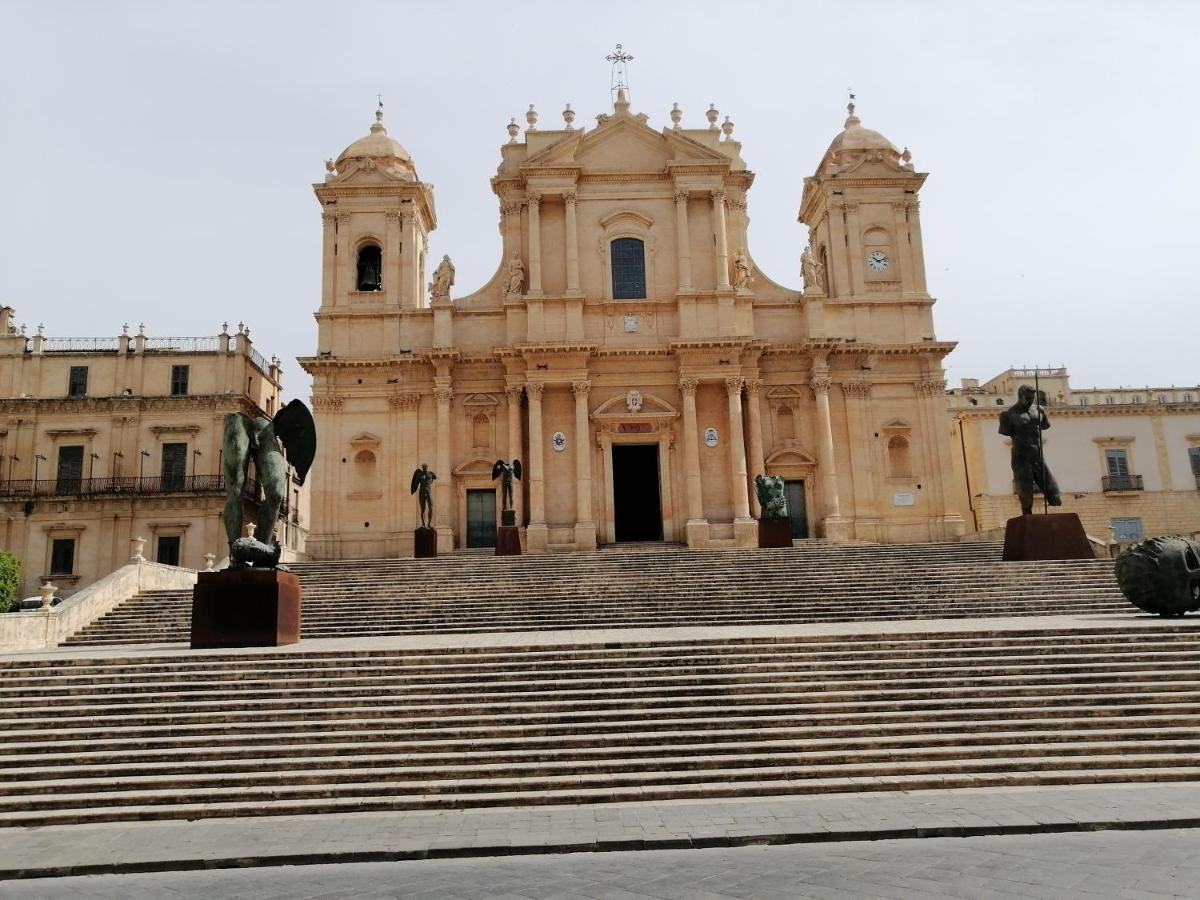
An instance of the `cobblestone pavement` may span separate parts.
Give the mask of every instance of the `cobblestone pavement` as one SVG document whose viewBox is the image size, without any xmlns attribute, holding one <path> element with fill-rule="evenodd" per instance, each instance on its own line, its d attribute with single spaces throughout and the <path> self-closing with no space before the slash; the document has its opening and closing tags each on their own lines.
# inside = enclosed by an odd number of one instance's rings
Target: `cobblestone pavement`
<svg viewBox="0 0 1200 900">
<path fill-rule="evenodd" d="M 544 855 L 122 875 L 103 875 L 4 883 L 2 894 L 8 900 L 79 898 L 123 900 L 189 898 L 259 900 L 274 898 L 406 898 L 765 898 L 1022 898 L 1145 898 L 1200 896 L 1200 829 L 1145 832 L 1105 832 L 924 839 L 710 849 Z"/>
</svg>

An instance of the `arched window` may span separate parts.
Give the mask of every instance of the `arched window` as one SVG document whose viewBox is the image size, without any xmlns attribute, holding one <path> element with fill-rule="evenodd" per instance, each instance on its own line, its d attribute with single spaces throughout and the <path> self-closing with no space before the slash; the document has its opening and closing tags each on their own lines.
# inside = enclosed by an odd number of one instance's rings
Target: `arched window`
<svg viewBox="0 0 1200 900">
<path fill-rule="evenodd" d="M 889 477 L 895 478 L 910 477 L 912 473 L 909 440 L 903 436 L 897 435 L 890 438 L 887 445 L 887 452 Z"/>
<path fill-rule="evenodd" d="M 365 244 L 358 251 L 356 271 L 356 291 L 372 292 L 382 290 L 382 253 L 380 248 L 373 244 Z"/>
<path fill-rule="evenodd" d="M 619 238 L 612 241 L 610 248 L 613 299 L 644 299 L 646 295 L 646 275 L 644 242 L 636 238 Z"/>
</svg>

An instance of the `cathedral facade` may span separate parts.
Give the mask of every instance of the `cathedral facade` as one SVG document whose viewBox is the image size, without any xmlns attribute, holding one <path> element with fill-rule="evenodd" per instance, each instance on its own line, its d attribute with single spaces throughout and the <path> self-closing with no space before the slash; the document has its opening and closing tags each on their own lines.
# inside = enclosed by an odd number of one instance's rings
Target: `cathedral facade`
<svg viewBox="0 0 1200 900">
<path fill-rule="evenodd" d="M 805 185 L 799 218 L 809 232 L 796 242 L 805 277 L 804 290 L 782 287 L 757 269 L 747 243 L 749 192 L 754 179 L 728 124 L 700 129 L 652 128 L 621 93 L 593 128 L 575 128 L 569 107 L 557 131 L 511 125 L 491 187 L 498 200 L 502 249 L 496 275 L 474 293 L 458 294 L 451 259 L 426 260 L 428 235 L 436 226 L 433 188 L 419 179 L 412 156 L 384 129 L 381 110 L 369 133 L 327 164 L 325 181 L 314 186 L 324 221 L 323 272 L 317 353 L 300 361 L 314 379 L 313 400 L 320 441 L 314 473 L 309 553 L 319 559 L 410 556 L 419 515 L 408 482 L 422 462 L 436 471 L 434 520 L 440 549 L 491 546 L 500 512 L 493 463 L 519 457 L 525 471 L 514 501 L 526 551 L 586 550 L 621 541 L 666 541 L 701 547 L 756 545 L 754 475 L 771 473 L 785 478 L 794 536 L 887 542 L 954 539 L 964 528 L 954 497 L 942 361 L 954 345 L 936 340 L 924 269 L 917 195 L 926 177 L 882 135 L 863 127 L 853 110 Z"/>
</svg>

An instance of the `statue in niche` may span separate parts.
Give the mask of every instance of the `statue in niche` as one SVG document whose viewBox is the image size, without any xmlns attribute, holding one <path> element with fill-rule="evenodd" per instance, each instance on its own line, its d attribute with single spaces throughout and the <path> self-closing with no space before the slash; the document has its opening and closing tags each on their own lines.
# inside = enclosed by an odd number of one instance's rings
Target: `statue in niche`
<svg viewBox="0 0 1200 900">
<path fill-rule="evenodd" d="M 422 463 L 420 467 L 414 471 L 411 481 L 410 494 L 417 494 L 420 511 L 422 528 L 431 528 L 434 516 L 433 483 L 437 478 L 436 473 L 430 470 L 427 463 Z"/>
<path fill-rule="evenodd" d="M 1041 432 L 1051 427 L 1045 412 L 1046 395 L 1029 385 L 1021 385 L 1018 391 L 1018 402 L 999 415 L 999 434 L 1011 438 L 1011 461 L 1014 483 L 1023 515 L 1032 515 L 1034 490 L 1041 490 L 1049 506 L 1061 506 L 1062 502 L 1057 482 L 1045 464 Z"/>
<path fill-rule="evenodd" d="M 809 243 L 802 253 L 801 262 L 803 277 L 806 290 L 812 290 L 824 293 L 827 291 L 825 276 L 824 265 L 818 260 Z"/>
<path fill-rule="evenodd" d="M 431 299 L 449 298 L 450 288 L 454 285 L 455 277 L 455 269 L 448 255 L 444 255 L 441 262 L 433 273 L 433 280 L 429 285 Z"/>
<path fill-rule="evenodd" d="M 757 498 L 762 511 L 762 518 L 786 518 L 788 514 L 787 500 L 784 479 L 780 476 L 760 475 L 754 479 Z"/>
<path fill-rule="evenodd" d="M 513 459 L 510 464 L 501 459 L 495 462 L 492 472 L 492 479 L 502 478 L 502 511 L 513 510 L 513 479 L 521 480 L 522 474 L 522 468 L 519 459 Z"/>
<path fill-rule="evenodd" d="M 735 252 L 734 258 L 735 270 L 734 288 L 738 291 L 748 291 L 754 279 L 752 274 L 750 261 L 744 251 L 740 249 Z"/>
<path fill-rule="evenodd" d="M 506 290 L 506 296 L 511 297 L 515 297 L 521 295 L 525 279 L 525 268 L 523 263 L 518 255 L 514 254 L 509 264 L 508 273 L 508 280 Z"/>
<path fill-rule="evenodd" d="M 224 421 L 222 458 L 225 478 L 226 500 L 223 518 L 230 549 L 230 568 L 255 567 L 278 568 L 281 546 L 274 538 L 275 524 L 287 490 L 287 460 L 295 467 L 298 484 L 302 485 L 315 457 L 316 431 L 312 414 L 301 400 L 292 400 L 271 419 L 231 412 Z M 241 537 L 243 489 L 250 460 L 254 460 L 256 477 L 263 489 L 264 497 L 260 505 L 255 532 L 263 538 Z"/>
</svg>

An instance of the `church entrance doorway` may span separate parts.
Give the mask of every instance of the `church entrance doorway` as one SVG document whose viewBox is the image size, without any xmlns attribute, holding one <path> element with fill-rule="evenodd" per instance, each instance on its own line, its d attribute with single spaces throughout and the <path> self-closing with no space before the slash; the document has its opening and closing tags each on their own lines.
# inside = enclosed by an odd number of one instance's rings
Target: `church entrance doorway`
<svg viewBox="0 0 1200 900">
<path fill-rule="evenodd" d="M 789 518 L 791 522 L 792 535 L 793 539 L 805 539 L 809 537 L 807 519 L 805 483 L 803 479 L 785 480 L 785 487 Z"/>
<path fill-rule="evenodd" d="M 494 548 L 496 544 L 497 525 L 496 510 L 496 492 L 494 488 L 487 489 L 468 489 L 466 493 L 467 521 L 467 536 L 466 547 L 471 548 Z"/>
<path fill-rule="evenodd" d="M 614 444 L 611 449 L 612 457 L 615 540 L 619 542 L 646 541 L 659 541 L 663 539 L 663 530 L 659 473 L 659 444 Z"/>
</svg>

